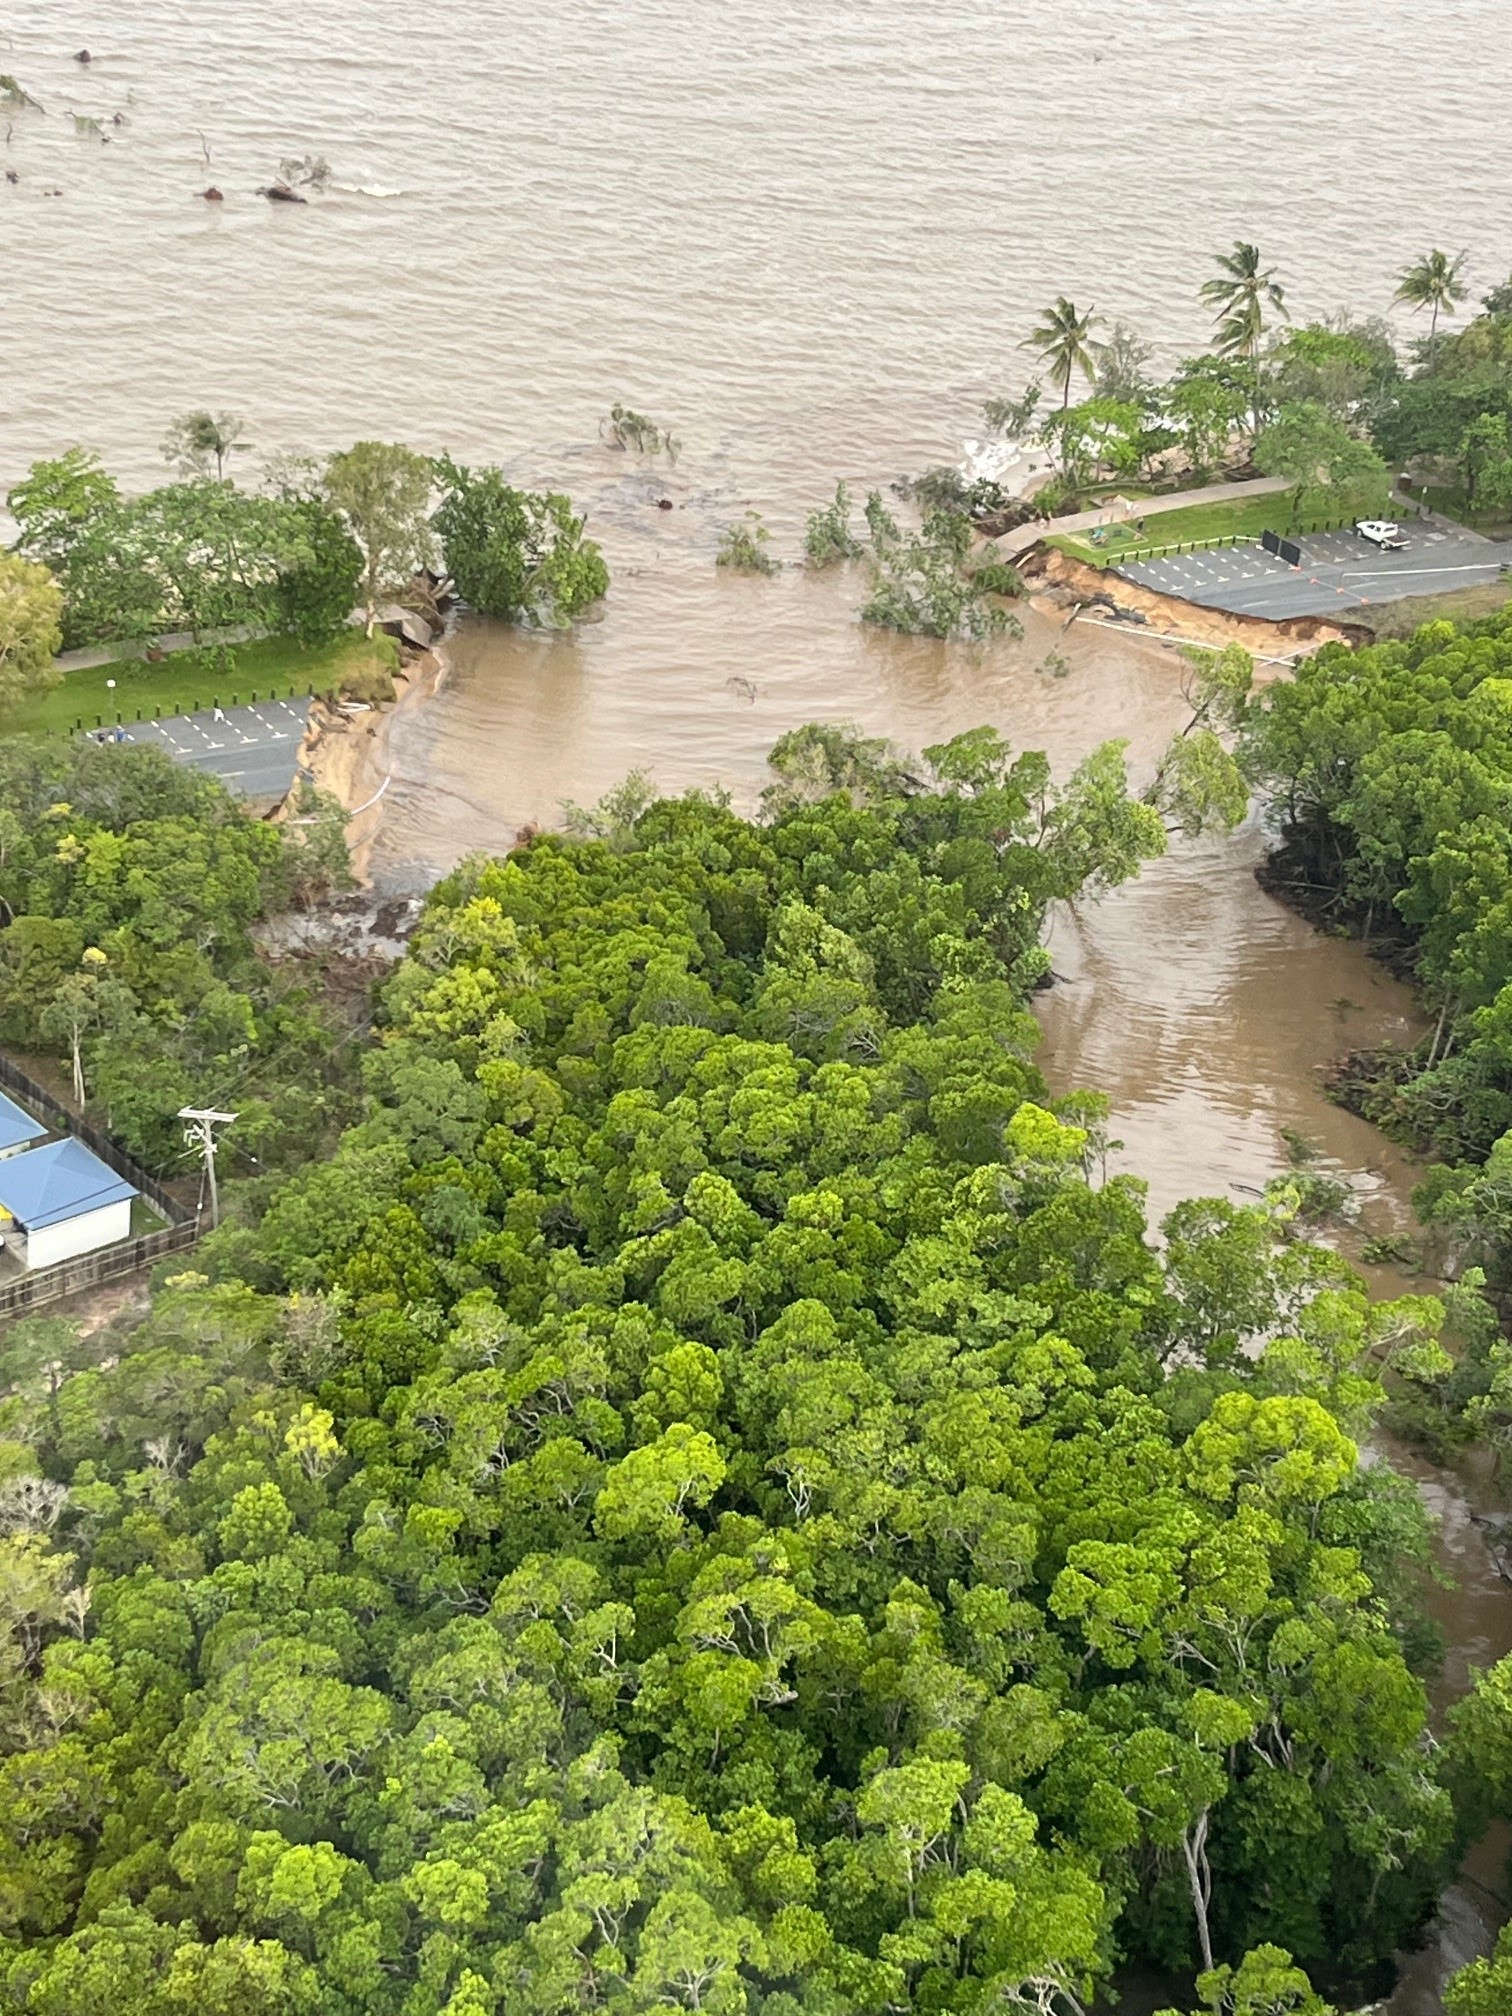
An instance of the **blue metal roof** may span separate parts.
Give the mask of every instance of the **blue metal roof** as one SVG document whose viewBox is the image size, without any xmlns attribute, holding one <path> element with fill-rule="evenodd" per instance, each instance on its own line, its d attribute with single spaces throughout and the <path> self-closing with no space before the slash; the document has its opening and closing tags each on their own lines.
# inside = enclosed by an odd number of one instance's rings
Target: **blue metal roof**
<svg viewBox="0 0 1512 2016">
<path fill-rule="evenodd" d="M 44 1125 L 4 1094 L 0 1092 L 0 1154 L 29 1141 L 41 1140 L 48 1131 Z"/>
<path fill-rule="evenodd" d="M 0 1160 L 0 1202 L 28 1232 L 42 1229 L 137 1195 L 137 1191 L 75 1137 L 70 1136 Z"/>
</svg>

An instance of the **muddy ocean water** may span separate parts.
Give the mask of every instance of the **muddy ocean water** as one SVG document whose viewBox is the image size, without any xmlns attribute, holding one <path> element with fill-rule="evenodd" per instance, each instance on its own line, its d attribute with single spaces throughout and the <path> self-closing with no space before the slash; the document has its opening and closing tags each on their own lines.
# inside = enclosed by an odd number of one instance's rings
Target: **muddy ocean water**
<svg viewBox="0 0 1512 2016">
<path fill-rule="evenodd" d="M 227 407 L 247 418 L 249 476 L 265 455 L 380 436 L 504 463 L 517 480 L 566 486 L 588 511 L 616 575 L 602 617 L 565 639 L 466 625 L 441 695 L 397 718 L 374 872 L 385 889 L 416 890 L 468 849 L 496 846 L 642 766 L 666 787 L 719 783 L 751 803 L 774 737 L 806 717 L 850 718 L 915 748 L 985 719 L 1067 767 L 1107 735 L 1126 737 L 1137 770 L 1181 717 L 1178 665 L 1155 644 L 1028 616 L 1024 639 L 975 650 L 874 636 L 856 624 L 857 578 L 727 580 L 712 565 L 721 527 L 753 508 L 791 561 L 805 515 L 843 476 L 859 489 L 961 454 L 988 395 L 1022 386 L 1021 335 L 1057 292 L 1131 322 L 1166 362 L 1206 333 L 1194 296 L 1214 249 L 1252 237 L 1279 266 L 1297 312 L 1389 312 L 1393 274 L 1430 244 L 1471 248 L 1467 275 L 1478 294 L 1512 267 L 1511 41 L 1504 0 L 1061 0 L 934 0 L 563 0 L 417 8 L 389 0 L 256 0 L 194 8 L 178 0 L 16 0 L 0 14 L 0 63 L 43 105 L 0 115 L 0 490 L 35 456 L 76 441 L 98 448 L 130 485 L 156 480 L 165 423 L 189 406 Z M 1352 948 L 1320 938 L 1261 893 L 1251 873 L 1264 839 L 1252 825 L 1229 842 L 1179 848 L 1112 900 L 1054 923 L 1044 1062 L 1056 1087 L 1093 1083 L 1113 1096 L 1114 1162 L 1146 1177 L 1156 1213 L 1193 1190 L 1248 1196 L 1285 1162 L 1284 1128 L 1307 1137 L 1358 1186 L 1369 1231 L 1406 1230 L 1411 1173 L 1378 1134 L 1325 1102 L 1318 1072 L 1341 1045 L 1403 1036 L 1416 1025 L 1413 999 Z M 1433 1478 L 1461 1594 L 1443 1598 L 1450 1636 L 1482 1663 L 1512 1645 L 1512 1615 L 1457 1481 Z M 1445 1966 L 1484 1938 L 1497 1907 L 1461 1885 L 1438 1948 L 1412 1965 L 1392 2009 L 1430 2016 Z M 599 419 L 616 398 L 652 414 L 681 437 L 678 463 L 636 463 L 598 442 Z M 330 189 L 299 207 L 258 196 L 285 156 L 327 158 Z"/>
</svg>

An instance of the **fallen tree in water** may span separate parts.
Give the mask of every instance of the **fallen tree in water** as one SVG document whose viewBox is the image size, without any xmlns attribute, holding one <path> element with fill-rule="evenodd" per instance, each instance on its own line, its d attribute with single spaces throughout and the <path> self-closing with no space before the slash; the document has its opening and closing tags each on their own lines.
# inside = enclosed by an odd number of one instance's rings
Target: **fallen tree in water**
<svg viewBox="0 0 1512 2016">
<path fill-rule="evenodd" d="M 1022 626 L 1002 601 L 1022 588 L 1021 576 L 993 554 L 978 556 L 972 552 L 973 530 L 969 517 L 946 507 L 929 510 L 918 533 L 903 533 L 877 493 L 873 491 L 867 498 L 866 515 L 872 546 L 872 593 L 860 611 L 862 622 L 908 634 L 977 641 L 1003 635 L 1022 636 Z"/>
</svg>

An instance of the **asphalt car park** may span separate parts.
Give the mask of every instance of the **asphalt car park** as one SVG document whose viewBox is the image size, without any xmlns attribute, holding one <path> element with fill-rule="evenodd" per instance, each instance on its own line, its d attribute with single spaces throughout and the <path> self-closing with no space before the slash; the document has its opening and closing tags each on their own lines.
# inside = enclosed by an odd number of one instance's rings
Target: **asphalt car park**
<svg viewBox="0 0 1512 2016">
<path fill-rule="evenodd" d="M 292 787 L 298 766 L 298 751 L 306 729 L 309 702 L 271 701 L 150 721 L 141 721 L 95 731 L 96 738 L 163 747 L 174 760 L 217 775 L 232 791 L 250 799 L 279 799 Z"/>
<path fill-rule="evenodd" d="M 1294 568 L 1256 543 L 1164 556 L 1119 567 L 1119 574 L 1150 589 L 1230 612 L 1274 619 L 1341 612 L 1351 607 L 1437 593 L 1492 581 L 1512 562 L 1512 545 L 1410 523 L 1402 528 L 1403 551 L 1380 551 L 1350 529 L 1301 538 L 1302 565 Z"/>
</svg>

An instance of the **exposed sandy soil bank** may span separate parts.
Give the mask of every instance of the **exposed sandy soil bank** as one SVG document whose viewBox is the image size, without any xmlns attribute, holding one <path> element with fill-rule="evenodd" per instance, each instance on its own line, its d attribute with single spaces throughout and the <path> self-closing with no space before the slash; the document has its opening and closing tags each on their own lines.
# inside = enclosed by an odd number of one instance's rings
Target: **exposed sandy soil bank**
<svg viewBox="0 0 1512 2016">
<path fill-rule="evenodd" d="M 350 714 L 317 699 L 313 704 L 300 758 L 318 788 L 333 795 L 350 813 L 346 836 L 353 874 L 363 887 L 369 884 L 369 858 L 382 816 L 382 797 L 389 780 L 388 746 L 391 723 L 400 711 L 423 705 L 443 684 L 449 666 L 442 647 L 437 645 L 408 659 L 395 675 L 396 700 L 362 713 Z"/>
</svg>

